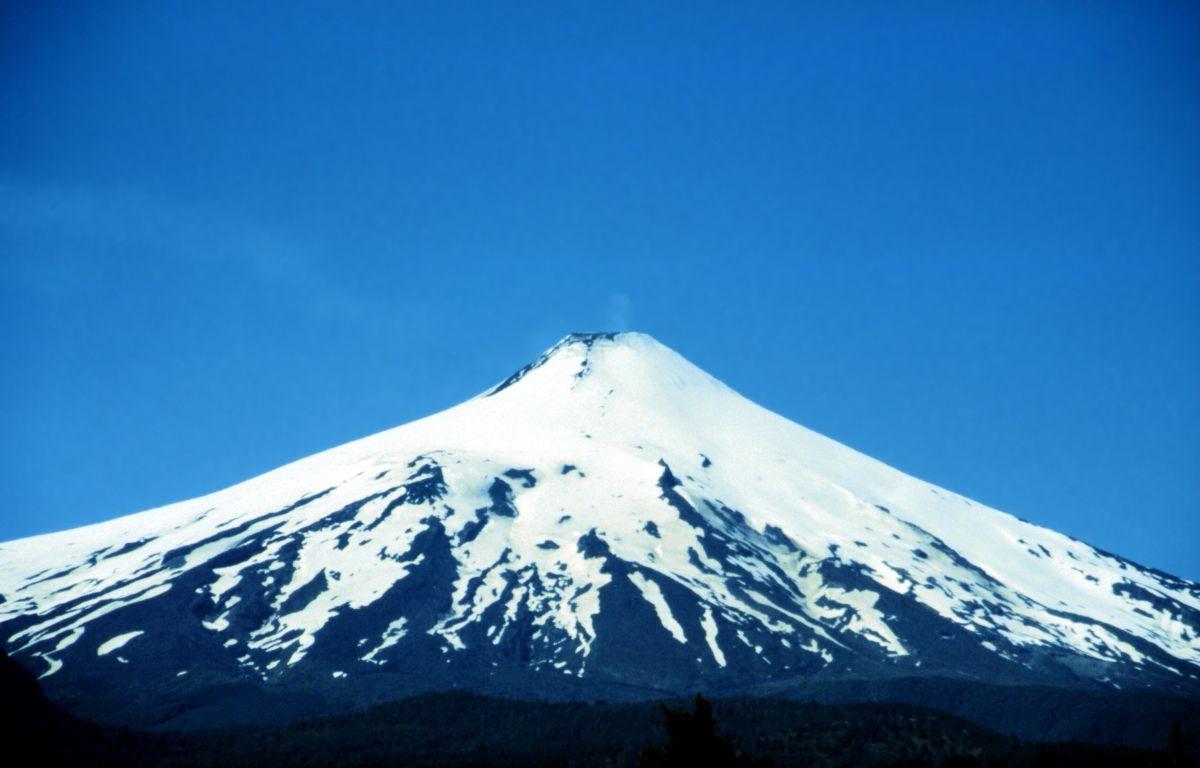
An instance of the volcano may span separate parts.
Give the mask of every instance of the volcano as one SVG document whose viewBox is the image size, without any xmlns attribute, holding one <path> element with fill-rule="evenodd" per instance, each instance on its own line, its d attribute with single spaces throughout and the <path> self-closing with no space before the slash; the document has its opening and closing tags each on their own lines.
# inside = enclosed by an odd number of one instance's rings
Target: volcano
<svg viewBox="0 0 1200 768">
<path fill-rule="evenodd" d="M 134 725 L 183 726 L 334 713 L 421 692 L 453 690 L 549 699 L 639 699 L 699 691 L 720 695 L 776 694 L 822 681 L 929 678 L 1084 688 L 1147 689 L 1200 698 L 1200 585 L 1142 566 L 907 475 L 755 405 L 647 335 L 572 334 L 498 385 L 446 411 L 309 457 L 216 493 L 83 528 L 0 544 L 0 637 L 11 655 L 39 676 L 48 696 L 91 718 Z"/>
</svg>

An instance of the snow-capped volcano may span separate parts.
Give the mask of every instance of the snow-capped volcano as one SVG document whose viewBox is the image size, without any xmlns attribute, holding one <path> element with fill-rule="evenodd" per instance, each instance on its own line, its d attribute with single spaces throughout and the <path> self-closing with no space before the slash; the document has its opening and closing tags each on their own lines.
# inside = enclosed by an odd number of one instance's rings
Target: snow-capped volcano
<svg viewBox="0 0 1200 768">
<path fill-rule="evenodd" d="M 732 691 L 835 676 L 963 675 L 990 680 L 1151 687 L 1200 693 L 1200 586 L 1130 562 L 924 483 L 753 404 L 646 335 L 572 334 L 495 388 L 444 412 L 307 458 L 214 494 L 80 529 L 0 544 L 0 636 L 9 652 L 40 673 L 49 694 L 114 716 L 112 702 L 137 694 L 139 716 L 160 723 L 217 700 L 219 690 L 306 697 L 315 712 L 427 690 L 459 686 L 498 693 L 648 695 L 699 688 Z"/>
</svg>

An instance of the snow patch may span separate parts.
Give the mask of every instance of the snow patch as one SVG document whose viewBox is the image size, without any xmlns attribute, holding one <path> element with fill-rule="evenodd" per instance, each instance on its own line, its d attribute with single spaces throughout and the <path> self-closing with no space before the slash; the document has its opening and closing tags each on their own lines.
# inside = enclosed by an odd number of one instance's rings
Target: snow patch
<svg viewBox="0 0 1200 768">
<path fill-rule="evenodd" d="M 719 666 L 726 667 L 726 659 L 718 643 L 717 635 L 718 633 L 718 628 L 710 606 L 705 606 L 704 612 L 701 619 L 701 624 L 704 630 L 706 640 L 714 659 Z"/>
<path fill-rule="evenodd" d="M 630 573 L 629 578 L 639 590 L 648 603 L 653 607 L 663 627 L 680 643 L 686 643 L 687 639 L 682 626 L 674 617 L 658 584 L 639 573 Z"/>
<path fill-rule="evenodd" d="M 96 652 L 97 656 L 103 656 L 124 647 L 128 642 L 145 633 L 141 629 L 115 636 L 102 644 L 98 647 Z"/>
</svg>

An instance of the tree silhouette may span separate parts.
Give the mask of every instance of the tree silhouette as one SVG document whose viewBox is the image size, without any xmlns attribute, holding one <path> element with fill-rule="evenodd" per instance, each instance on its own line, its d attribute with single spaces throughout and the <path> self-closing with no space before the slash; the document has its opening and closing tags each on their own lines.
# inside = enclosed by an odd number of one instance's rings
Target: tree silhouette
<svg viewBox="0 0 1200 768">
<path fill-rule="evenodd" d="M 1190 753 L 1191 741 L 1183 731 L 1181 721 L 1173 720 L 1170 724 L 1167 737 L 1167 746 L 1171 761 L 1171 765 L 1183 768 L 1190 768 L 1197 763 Z"/>
<path fill-rule="evenodd" d="M 751 759 L 736 751 L 728 741 L 717 733 L 717 723 L 712 713 L 712 704 L 697 693 L 692 711 L 659 705 L 664 717 L 662 722 L 668 738 L 665 744 L 649 746 L 642 751 L 639 763 L 642 768 L 673 768 L 703 766 L 715 768 L 755 768 L 771 766 L 770 758 Z"/>
</svg>

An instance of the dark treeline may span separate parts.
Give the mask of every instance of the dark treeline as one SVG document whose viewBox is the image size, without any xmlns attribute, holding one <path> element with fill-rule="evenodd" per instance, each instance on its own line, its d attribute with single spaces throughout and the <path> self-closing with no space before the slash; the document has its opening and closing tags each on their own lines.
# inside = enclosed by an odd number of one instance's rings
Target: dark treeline
<svg viewBox="0 0 1200 768">
<path fill-rule="evenodd" d="M 342 766 L 550 766 L 666 768 L 670 766 L 802 766 L 806 768 L 878 766 L 1004 766 L 1011 768 L 1051 766 L 1195 766 L 1189 734 L 1164 722 L 1162 749 L 1147 750 L 1077 743 L 1032 743 L 1005 736 L 956 717 L 899 704 L 819 704 L 770 699 L 726 699 L 662 704 L 556 703 L 503 700 L 462 693 L 424 695 L 374 707 L 359 713 L 276 726 L 177 733 L 108 728 L 80 721 L 46 701 L 32 677 L 9 659 L 0 657 L 5 667 L 0 679 L 3 750 L 8 757 L 27 750 L 32 759 L 10 765 L 203 767 Z"/>
<path fill-rule="evenodd" d="M 776 694 L 795 699 L 835 703 L 874 701 L 899 703 L 951 713 L 1004 734 L 1013 734 L 1026 741 L 1051 742 L 1073 741 L 1157 749 L 1163 745 L 1166 725 L 1178 719 L 1187 731 L 1200 731 L 1200 701 L 1153 690 L 1132 690 L 1065 688 L 1030 685 L 1004 685 L 931 677 L 809 683 L 801 689 L 781 690 Z"/>
</svg>

